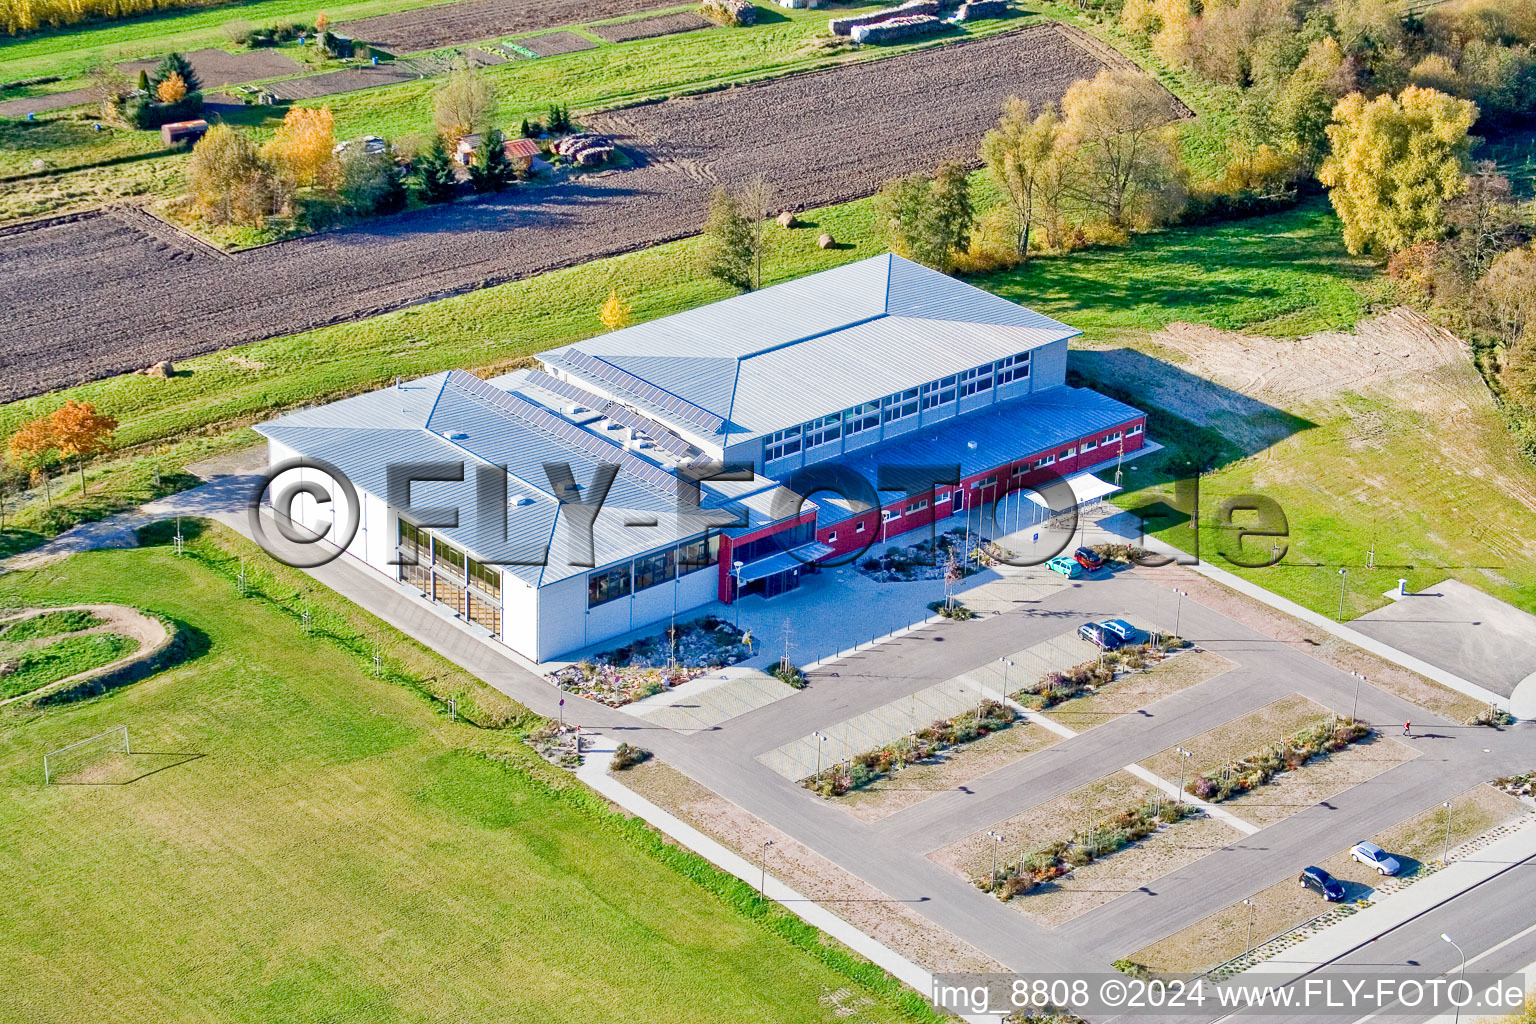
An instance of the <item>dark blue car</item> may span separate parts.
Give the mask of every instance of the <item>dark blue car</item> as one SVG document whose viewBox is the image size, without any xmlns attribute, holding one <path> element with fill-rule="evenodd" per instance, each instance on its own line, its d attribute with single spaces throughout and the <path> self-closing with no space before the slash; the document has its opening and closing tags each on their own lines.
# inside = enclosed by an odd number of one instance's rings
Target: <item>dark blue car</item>
<svg viewBox="0 0 1536 1024">
<path fill-rule="evenodd" d="M 1323 896 L 1326 901 L 1337 902 L 1344 900 L 1345 890 L 1341 883 L 1324 870 L 1315 866 L 1309 866 L 1302 871 L 1299 877 L 1299 881 L 1305 888 L 1313 890 Z"/>
</svg>

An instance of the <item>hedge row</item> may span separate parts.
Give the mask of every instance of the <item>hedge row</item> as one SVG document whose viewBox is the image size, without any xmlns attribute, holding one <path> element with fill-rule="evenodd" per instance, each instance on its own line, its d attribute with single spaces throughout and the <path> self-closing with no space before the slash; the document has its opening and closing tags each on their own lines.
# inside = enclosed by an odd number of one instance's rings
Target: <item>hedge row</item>
<svg viewBox="0 0 1536 1024">
<path fill-rule="evenodd" d="M 974 740 L 1012 725 L 1017 717 L 1013 709 L 1000 702 L 985 699 L 978 709 L 949 718 L 937 720 L 914 735 L 905 737 L 879 748 L 856 755 L 846 763 L 838 763 L 804 780 L 802 785 L 823 796 L 840 796 L 862 787 L 903 767 L 923 760 L 947 748 Z"/>
<path fill-rule="evenodd" d="M 1203 774 L 1197 775 L 1187 784 L 1186 790 L 1202 800 L 1214 803 L 1229 799 L 1269 782 L 1276 774 L 1297 769 L 1311 760 L 1333 753 L 1370 735 L 1371 731 L 1367 726 L 1343 716 L 1334 715 L 1296 732 L 1278 743 L 1267 746 L 1242 758 L 1217 780 Z"/>
</svg>

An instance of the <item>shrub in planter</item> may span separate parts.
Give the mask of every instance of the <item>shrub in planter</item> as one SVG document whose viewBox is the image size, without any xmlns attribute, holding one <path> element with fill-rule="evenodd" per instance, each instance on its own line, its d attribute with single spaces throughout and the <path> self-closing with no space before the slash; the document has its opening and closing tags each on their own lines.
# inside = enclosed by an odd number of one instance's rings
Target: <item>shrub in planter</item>
<svg viewBox="0 0 1536 1024">
<path fill-rule="evenodd" d="M 808 681 L 801 669 L 785 660 L 781 660 L 770 673 L 773 677 L 796 689 L 804 689 Z"/>
<path fill-rule="evenodd" d="M 627 743 L 621 742 L 616 746 L 610 766 L 615 770 L 626 770 L 645 761 L 651 757 L 651 753 L 647 750 L 633 746 Z"/>
</svg>

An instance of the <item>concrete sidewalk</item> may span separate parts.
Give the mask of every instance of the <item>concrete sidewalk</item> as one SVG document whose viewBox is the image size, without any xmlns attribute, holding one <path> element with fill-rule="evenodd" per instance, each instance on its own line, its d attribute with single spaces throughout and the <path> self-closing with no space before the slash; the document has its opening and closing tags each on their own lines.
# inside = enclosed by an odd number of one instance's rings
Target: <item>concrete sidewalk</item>
<svg viewBox="0 0 1536 1024">
<path fill-rule="evenodd" d="M 933 991 L 933 974 L 876 940 L 771 875 L 763 872 L 762 868 L 622 784 L 607 771 L 617 743 L 604 735 L 592 733 L 584 736 L 585 759 L 575 776 L 601 795 L 730 874 L 755 887 L 762 883 L 764 895 L 785 907 L 802 920 L 834 938 L 924 996 Z M 961 1017 L 974 1024 L 997 1024 L 998 1014 Z"/>
<path fill-rule="evenodd" d="M 1316 971 L 1444 903 L 1493 878 L 1517 864 L 1536 857 L 1536 818 L 1528 816 L 1518 828 L 1417 882 L 1343 920 L 1288 949 L 1283 957 L 1272 958 L 1250 967 L 1239 977 L 1246 982 L 1261 974 L 1281 986 Z"/>
</svg>

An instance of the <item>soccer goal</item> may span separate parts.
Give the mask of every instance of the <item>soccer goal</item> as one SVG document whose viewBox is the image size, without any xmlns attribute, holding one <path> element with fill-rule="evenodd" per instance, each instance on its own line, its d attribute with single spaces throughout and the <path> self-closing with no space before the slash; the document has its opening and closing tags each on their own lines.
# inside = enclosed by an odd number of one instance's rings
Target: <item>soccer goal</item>
<svg viewBox="0 0 1536 1024">
<path fill-rule="evenodd" d="M 129 732 L 126 726 L 119 726 L 99 734 L 47 753 L 43 757 L 45 784 L 60 784 L 70 782 L 89 782 L 110 773 L 114 767 L 120 768 L 131 752 Z"/>
</svg>

